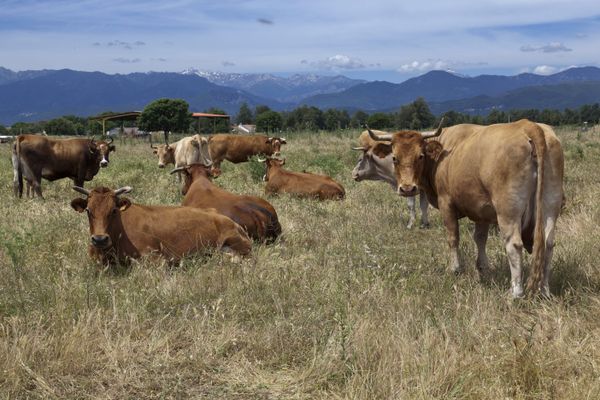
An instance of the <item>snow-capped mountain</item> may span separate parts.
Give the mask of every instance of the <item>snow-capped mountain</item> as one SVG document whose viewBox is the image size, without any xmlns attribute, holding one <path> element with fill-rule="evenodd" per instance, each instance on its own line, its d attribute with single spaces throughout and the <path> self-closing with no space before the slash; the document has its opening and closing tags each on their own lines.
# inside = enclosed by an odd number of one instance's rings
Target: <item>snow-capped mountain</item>
<svg viewBox="0 0 600 400">
<path fill-rule="evenodd" d="M 204 78 L 217 85 L 231 87 L 243 90 L 258 96 L 275 99 L 281 102 L 298 102 L 308 97 L 320 94 L 338 93 L 366 81 L 347 78 L 341 75 L 333 76 L 324 76 L 312 74 L 297 74 L 287 77 L 282 77 L 271 74 L 245 74 L 203 71 L 192 68 L 182 71 L 183 74 L 197 75 Z"/>
</svg>

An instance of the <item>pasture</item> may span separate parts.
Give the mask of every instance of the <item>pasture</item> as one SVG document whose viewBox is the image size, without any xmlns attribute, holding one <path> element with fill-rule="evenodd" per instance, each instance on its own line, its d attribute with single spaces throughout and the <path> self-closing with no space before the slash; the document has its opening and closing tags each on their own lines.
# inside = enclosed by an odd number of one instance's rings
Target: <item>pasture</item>
<svg viewBox="0 0 600 400">
<path fill-rule="evenodd" d="M 41 183 L 46 200 L 13 198 L 9 145 L 0 147 L 0 398 L 83 398 L 384 399 L 503 399 L 600 398 L 600 174 L 600 135 L 558 129 L 565 154 L 567 203 L 558 224 L 551 282 L 552 299 L 509 300 L 510 275 L 505 250 L 498 236 L 492 233 L 487 246 L 492 269 L 481 281 L 474 268 L 476 253 L 472 222 L 461 220 L 461 249 L 467 268 L 462 276 L 449 274 L 446 236 L 437 210 L 430 211 L 432 228 L 407 230 L 407 206 L 385 183 L 351 181 L 351 171 L 359 155 L 351 150 L 359 131 L 327 134 L 305 132 L 286 136 L 288 143 L 281 151 L 288 169 L 330 174 L 347 188 L 344 202 L 321 202 L 284 196 L 267 198 L 277 209 L 284 236 L 273 245 L 255 245 L 249 258 L 238 261 L 221 254 L 187 259 L 178 269 L 144 259 L 127 271 L 97 273 L 86 252 L 89 238 L 87 217 L 72 210 L 69 203 L 76 196 L 70 180 Z M 182 198 L 177 178 L 160 169 L 147 143 L 118 142 L 109 166 L 85 186 L 134 187 L 129 199 L 144 204 L 179 204 Z M 214 181 L 230 191 L 263 196 L 263 166 L 257 162 L 238 164 L 222 163 L 223 175 Z"/>
</svg>

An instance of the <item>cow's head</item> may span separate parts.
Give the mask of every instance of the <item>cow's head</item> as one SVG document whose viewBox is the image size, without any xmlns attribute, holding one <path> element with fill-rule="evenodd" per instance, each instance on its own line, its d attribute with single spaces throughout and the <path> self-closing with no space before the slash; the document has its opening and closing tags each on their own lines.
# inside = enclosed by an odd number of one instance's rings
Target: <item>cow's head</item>
<svg viewBox="0 0 600 400">
<path fill-rule="evenodd" d="M 198 135 L 194 135 L 194 137 L 192 141 L 192 145 L 198 149 L 199 156 L 198 161 L 205 165 L 212 165 L 212 160 L 210 155 L 209 144 L 209 138 L 202 136 Z"/>
<path fill-rule="evenodd" d="M 195 163 L 189 165 L 178 167 L 172 170 L 170 173 L 171 174 L 179 172 L 184 176 L 184 182 L 182 188 L 182 195 L 186 195 L 193 182 L 201 177 L 209 179 L 213 178 L 213 170 L 210 164 Z"/>
<path fill-rule="evenodd" d="M 391 141 L 391 146 L 381 149 L 380 156 L 392 155 L 392 159 L 397 186 L 398 194 L 409 197 L 417 194 L 418 189 L 426 162 L 430 161 L 437 162 L 443 150 L 442 145 L 436 141 L 426 141 L 425 139 L 441 135 L 443 118 L 438 128 L 435 132 L 422 133 L 414 131 L 402 131 L 392 134 L 379 135 L 375 134 L 369 129 L 369 133 L 372 139 L 378 141 Z"/>
<path fill-rule="evenodd" d="M 263 181 L 266 182 L 269 180 L 270 173 L 274 172 L 273 171 L 278 169 L 285 165 L 285 159 L 281 159 L 269 157 L 264 158 L 266 159 L 262 159 L 258 158 L 258 162 L 265 163 L 266 169 L 265 175 L 263 177 Z"/>
<path fill-rule="evenodd" d="M 285 138 L 272 137 L 268 137 L 266 141 L 266 143 L 270 145 L 271 147 L 272 152 L 271 154 L 276 157 L 280 156 L 281 149 L 281 145 L 285 144 L 287 143 Z"/>
<path fill-rule="evenodd" d="M 371 147 L 356 147 L 352 149 L 361 152 L 361 156 L 352 172 L 353 179 L 358 182 L 364 180 L 382 180 L 391 184 L 396 188 L 396 182 L 394 170 L 393 157 L 391 154 L 391 144 L 387 143 L 378 143 Z"/>
<path fill-rule="evenodd" d="M 171 146 L 167 144 L 163 144 L 155 146 L 150 143 L 152 150 L 153 148 L 153 153 L 158 156 L 158 167 L 163 168 L 169 164 L 175 164 L 175 149 Z"/>
<path fill-rule="evenodd" d="M 74 185 L 73 189 L 78 192 L 84 194 L 87 198 L 77 198 L 72 200 L 71 204 L 72 208 L 79 212 L 86 211 L 88 216 L 91 238 L 91 244 L 98 249 L 106 249 L 112 245 L 111 232 L 111 228 L 120 213 L 126 209 L 131 205 L 131 201 L 126 198 L 119 198 L 121 194 L 128 193 L 133 189 L 130 187 L 125 187 L 115 190 L 104 187 L 99 187 L 92 190 L 88 190 Z"/>
<path fill-rule="evenodd" d="M 109 156 L 110 152 L 116 152 L 116 147 L 112 144 L 114 140 L 111 136 L 108 141 L 103 141 L 97 142 L 97 147 L 99 155 L 100 160 L 99 165 L 103 168 L 108 166 L 109 162 Z"/>
</svg>

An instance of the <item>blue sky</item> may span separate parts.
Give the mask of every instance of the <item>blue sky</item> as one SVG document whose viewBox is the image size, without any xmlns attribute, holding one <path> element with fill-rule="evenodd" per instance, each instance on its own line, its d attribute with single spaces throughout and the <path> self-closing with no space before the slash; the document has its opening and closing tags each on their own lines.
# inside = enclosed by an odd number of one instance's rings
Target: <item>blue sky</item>
<svg viewBox="0 0 600 400">
<path fill-rule="evenodd" d="M 584 0 L 567 1 L 553 0 L 406 1 L 396 0 L 345 1 L 228 0 L 197 1 L 185 0 L 88 0 L 76 1 L 54 0 L 0 0 L 0 66 L 14 70 L 71 68 L 78 70 L 117 73 L 156 71 L 181 71 L 188 68 L 222 72 L 291 74 L 296 73 L 341 74 L 356 78 L 399 82 L 434 69 L 451 70 L 464 75 L 534 73 L 549 74 L 573 66 L 600 65 L 600 2 Z"/>
</svg>

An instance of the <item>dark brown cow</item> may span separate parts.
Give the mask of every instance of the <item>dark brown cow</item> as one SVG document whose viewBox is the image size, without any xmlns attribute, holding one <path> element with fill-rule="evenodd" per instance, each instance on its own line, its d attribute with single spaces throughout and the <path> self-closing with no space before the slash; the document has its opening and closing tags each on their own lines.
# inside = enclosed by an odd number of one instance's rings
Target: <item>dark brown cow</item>
<svg viewBox="0 0 600 400">
<path fill-rule="evenodd" d="M 282 169 L 285 162 L 284 158 L 283 160 L 268 157 L 266 160 L 258 160 L 266 163 L 266 172 L 264 179 L 267 183 L 265 188 L 265 192 L 270 194 L 287 193 L 296 195 L 302 197 L 311 197 L 323 200 L 329 199 L 340 200 L 345 197 L 345 191 L 341 184 L 340 184 L 328 176 L 304 172 L 294 172 Z"/>
<path fill-rule="evenodd" d="M 188 207 L 158 206 L 137 205 L 119 195 L 132 191 L 129 186 L 114 191 L 104 186 L 89 190 L 74 186 L 74 190 L 86 195 L 86 198 L 77 198 L 71 201 L 72 208 L 79 212 L 87 211 L 89 221 L 91 240 L 89 247 L 89 255 L 104 265 L 127 264 L 130 259 L 135 259 L 145 255 L 156 255 L 164 258 L 170 262 L 176 262 L 186 255 L 203 252 L 209 249 L 220 249 L 242 255 L 248 254 L 251 249 L 251 242 L 242 227 L 227 217 L 212 210 L 204 210 Z"/>
<path fill-rule="evenodd" d="M 212 176 L 211 167 L 201 164 L 194 164 L 174 169 L 171 173 L 181 171 L 184 176 L 184 184 L 182 190 L 184 197 L 182 205 L 199 208 L 213 208 L 242 226 L 253 240 L 272 242 L 281 234 L 281 230 L 276 211 L 272 205 L 262 198 L 231 193 L 215 185 L 211 180 Z"/>
<path fill-rule="evenodd" d="M 91 139 L 59 139 L 35 135 L 19 135 L 13 147 L 12 159 L 14 175 L 14 191 L 16 196 L 22 197 L 23 191 L 23 177 L 28 182 L 27 195 L 29 195 L 31 185 L 35 194 L 42 198 L 41 183 L 42 178 L 52 181 L 64 178 L 71 178 L 76 186 L 83 186 L 84 181 L 91 181 L 98 172 L 100 168 L 108 166 L 110 152 L 115 150 L 112 137 L 108 142 Z"/>
<path fill-rule="evenodd" d="M 429 202 L 440 211 L 447 230 L 449 244 L 452 252 L 451 267 L 456 272 L 461 270 L 458 253 L 459 236 L 458 219 L 466 217 L 476 222 L 474 237 L 478 249 L 477 266 L 479 270 L 486 269 L 489 264 L 485 249 L 490 224 L 498 224 L 508 256 L 511 272 L 512 297 L 523 296 L 522 275 L 522 247 L 533 252 L 532 269 L 528 283 L 528 290 L 549 296 L 549 283 L 550 265 L 553 251 L 555 224 L 563 203 L 563 186 L 564 158 L 560 142 L 549 126 L 524 120 L 513 123 L 474 128 L 470 125 L 459 125 L 445 129 L 438 141 L 425 141 L 426 137 L 440 136 L 441 127 L 432 135 L 425 135 L 412 131 L 406 131 L 385 135 L 371 135 L 374 140 L 391 140 L 392 144 L 387 146 L 387 152 L 393 154 L 398 191 L 402 196 L 412 196 L 418 187 L 426 192 Z"/>
<path fill-rule="evenodd" d="M 280 156 L 281 145 L 286 144 L 285 138 L 273 137 L 269 137 L 262 135 L 255 135 L 245 136 L 229 134 L 217 134 L 209 138 L 209 148 L 214 170 L 216 174 L 220 173 L 220 165 L 223 160 L 227 160 L 233 163 L 247 162 L 249 158 L 255 155 Z"/>
</svg>

